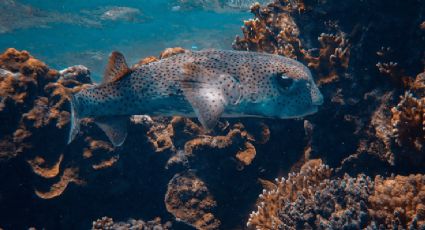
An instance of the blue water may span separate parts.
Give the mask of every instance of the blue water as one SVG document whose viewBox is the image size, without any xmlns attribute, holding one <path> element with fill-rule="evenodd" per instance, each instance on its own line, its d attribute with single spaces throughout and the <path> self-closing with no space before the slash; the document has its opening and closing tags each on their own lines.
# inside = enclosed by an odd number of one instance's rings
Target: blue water
<svg viewBox="0 0 425 230">
<path fill-rule="evenodd" d="M 192 8 L 194 9 L 179 9 L 175 1 L 169 0 L 95 0 L 87 1 L 65 0 L 22 0 L 18 1 L 6 0 L 0 0 L 6 2 L 6 8 L 0 4 L 0 14 L 8 11 L 13 3 L 14 19 L 8 16 L 7 20 L 0 21 L 7 29 L 0 34 L 0 49 L 3 50 L 9 47 L 26 50 L 53 68 L 60 69 L 73 65 L 81 64 L 86 66 L 91 70 L 95 80 L 98 81 L 103 72 L 109 53 L 114 50 L 122 51 L 130 64 L 136 63 L 140 58 L 151 55 L 158 56 L 159 52 L 166 48 L 178 46 L 189 49 L 200 49 L 207 48 L 230 49 L 235 35 L 240 33 L 241 22 L 251 17 L 247 10 L 221 10 Z M 111 20 L 102 18 L 102 14 L 116 7 L 128 7 L 133 10 L 139 10 L 138 14 L 125 19 Z"/>
</svg>

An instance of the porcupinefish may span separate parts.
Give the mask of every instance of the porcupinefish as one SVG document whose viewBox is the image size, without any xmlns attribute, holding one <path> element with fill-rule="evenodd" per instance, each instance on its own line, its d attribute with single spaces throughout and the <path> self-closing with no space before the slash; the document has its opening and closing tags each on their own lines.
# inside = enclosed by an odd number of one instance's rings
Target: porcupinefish
<svg viewBox="0 0 425 230">
<path fill-rule="evenodd" d="M 158 61 L 132 68 L 127 66 L 124 56 L 118 52 L 112 52 L 104 76 L 103 83 L 83 90 L 73 95 L 71 101 L 71 129 L 68 144 L 72 141 L 79 131 L 80 120 L 85 117 L 94 118 L 95 122 L 106 134 L 114 146 L 121 146 L 127 135 L 127 124 L 129 115 L 144 114 L 154 116 L 174 116 L 197 117 L 202 126 L 208 130 L 214 128 L 220 117 L 249 117 L 294 118 L 302 117 L 316 112 L 323 101 L 323 97 L 315 83 L 308 68 L 299 62 L 282 56 L 269 54 L 241 51 L 201 50 L 203 51 L 187 51 Z"/>
</svg>

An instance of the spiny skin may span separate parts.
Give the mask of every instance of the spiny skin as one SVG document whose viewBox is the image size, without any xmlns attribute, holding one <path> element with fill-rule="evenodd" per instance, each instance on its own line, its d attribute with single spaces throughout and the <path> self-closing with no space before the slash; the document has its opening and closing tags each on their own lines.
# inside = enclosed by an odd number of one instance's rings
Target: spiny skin
<svg viewBox="0 0 425 230">
<path fill-rule="evenodd" d="M 317 111 L 317 107 L 323 103 L 323 97 L 315 84 L 308 68 L 296 61 L 282 56 L 240 51 L 230 51 L 204 50 L 206 51 L 192 52 L 188 51 L 133 69 L 131 74 L 117 81 L 102 84 L 82 91 L 74 96 L 76 108 L 80 117 L 97 117 L 140 114 L 169 116 L 178 115 L 189 117 L 196 116 L 189 99 L 193 97 L 214 97 L 218 95 L 214 89 L 218 88 L 223 90 L 224 99 L 220 97 L 206 108 L 207 112 L 215 112 L 217 106 L 215 103 L 227 103 L 223 115 L 227 117 L 241 117 L 250 116 L 288 118 L 299 117 L 313 113 Z M 290 85 L 282 85 L 279 78 L 288 78 L 293 80 Z M 191 83 L 195 85 L 194 89 L 188 89 Z"/>
</svg>

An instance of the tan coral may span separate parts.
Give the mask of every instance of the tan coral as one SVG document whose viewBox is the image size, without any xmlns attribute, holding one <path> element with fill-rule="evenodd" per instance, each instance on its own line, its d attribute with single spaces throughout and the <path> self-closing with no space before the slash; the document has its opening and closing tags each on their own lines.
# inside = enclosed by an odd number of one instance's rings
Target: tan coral
<svg viewBox="0 0 425 230">
<path fill-rule="evenodd" d="M 251 12 L 254 14 L 255 18 L 244 22 L 244 28 L 242 26 L 243 38 L 237 37 L 233 44 L 233 48 L 239 50 L 245 50 L 272 53 L 281 55 L 300 60 L 305 63 L 314 70 L 319 79 L 318 84 L 327 84 L 337 80 L 348 69 L 351 47 L 345 33 L 338 31 L 334 34 L 328 34 L 322 33 L 318 38 L 320 45 L 318 56 L 313 56 L 309 50 L 305 48 L 303 43 L 300 38 L 300 30 L 291 15 L 295 8 L 302 12 L 306 9 L 303 1 L 275 1 L 266 6 L 261 6 L 257 3 L 251 7 Z"/>
<path fill-rule="evenodd" d="M 80 185 L 85 183 L 85 182 L 78 178 L 78 169 L 76 168 L 66 168 L 61 176 L 59 181 L 51 186 L 50 185 L 49 191 L 45 191 L 35 190 L 35 194 L 39 197 L 43 199 L 51 199 L 60 196 L 65 190 L 69 184 L 70 183 L 75 183 Z"/>
<path fill-rule="evenodd" d="M 26 51 L 21 52 L 9 47 L 4 53 L 0 55 L 0 68 L 6 69 L 15 72 L 19 72 L 27 77 L 31 77 L 35 78 L 43 76 L 48 76 L 49 71 L 47 66 L 42 62 L 34 58 Z M 55 80 L 54 76 L 49 76 L 50 80 Z"/>
<path fill-rule="evenodd" d="M 375 189 L 373 194 L 369 198 L 370 205 L 369 208 L 369 212 L 378 224 L 382 224 L 384 228 L 391 229 L 395 226 L 403 229 L 412 228 L 415 224 L 417 229 L 425 227 L 425 175 L 416 174 L 418 175 L 402 176 L 399 175 L 395 177 L 385 179 L 379 176 L 375 177 Z"/>
<path fill-rule="evenodd" d="M 307 197 L 312 196 L 317 189 L 312 188 L 319 186 L 322 181 L 330 177 L 332 170 L 328 167 L 322 164 L 322 160 L 311 160 L 303 165 L 299 173 L 295 174 L 289 174 L 288 178 L 277 179 L 273 186 L 270 183 L 265 183 L 268 185 L 269 189 L 263 191 L 257 202 L 257 211 L 252 212 L 246 226 L 255 226 L 256 229 L 277 229 L 284 224 L 279 217 L 279 212 L 284 209 L 285 200 L 294 201 L 300 194 Z"/>
<path fill-rule="evenodd" d="M 225 136 L 214 136 L 204 135 L 190 140 L 185 143 L 184 148 L 186 154 L 191 155 L 196 151 L 203 148 L 224 149 L 236 144 L 241 143 L 240 149 L 235 155 L 236 159 L 244 166 L 250 165 L 256 154 L 255 146 L 250 142 L 255 142 L 256 138 L 260 141 L 258 142 L 263 144 L 267 142 L 270 134 L 267 126 L 261 124 L 262 129 L 261 133 L 258 137 L 255 137 L 249 132 L 245 128 L 241 123 L 236 123 L 229 131 Z"/>
<path fill-rule="evenodd" d="M 399 98 L 401 99 L 397 106 L 391 109 L 392 114 L 391 123 L 393 127 L 393 134 L 395 138 L 395 142 L 399 145 L 420 152 L 424 152 L 425 136 L 425 98 L 419 99 L 415 97 L 407 91 L 404 95 Z"/>
<path fill-rule="evenodd" d="M 62 162 L 63 158 L 63 154 L 61 154 L 57 162 L 56 162 L 50 167 L 46 165 L 46 160 L 39 156 L 37 156 L 33 159 L 27 161 L 28 163 L 31 167 L 34 173 L 42 177 L 47 179 L 56 177 L 59 174 L 60 170 L 60 166 Z"/>
<path fill-rule="evenodd" d="M 117 155 L 118 156 L 113 156 L 109 159 L 103 161 L 97 164 L 92 165 L 92 168 L 96 170 L 99 170 L 111 167 L 119 160 L 119 156 Z"/>
<path fill-rule="evenodd" d="M 349 43 L 344 33 L 341 32 L 335 35 L 331 34 L 326 34 L 322 33 L 318 39 L 321 45 L 319 54 L 318 58 L 307 57 L 308 61 L 309 61 L 308 66 L 316 70 L 317 73 L 319 73 L 319 79 L 318 84 L 327 84 L 333 82 L 339 78 L 339 74 L 343 72 L 348 69 L 350 58 L 350 52 L 351 48 Z"/>
<path fill-rule="evenodd" d="M 170 180 L 165 198 L 165 204 L 168 212 L 174 215 L 178 219 L 198 229 L 218 229 L 220 225 L 220 221 L 214 216 L 213 211 L 217 204 L 207 187 L 205 183 L 192 172 L 186 172 L 181 174 L 177 174 Z"/>
</svg>

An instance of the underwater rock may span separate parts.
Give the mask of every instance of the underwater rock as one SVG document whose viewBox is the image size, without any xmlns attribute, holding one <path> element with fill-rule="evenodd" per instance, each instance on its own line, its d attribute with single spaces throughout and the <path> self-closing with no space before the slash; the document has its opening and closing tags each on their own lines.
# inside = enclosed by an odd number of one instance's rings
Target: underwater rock
<svg viewBox="0 0 425 230">
<path fill-rule="evenodd" d="M 210 193 L 205 183 L 192 172 L 186 172 L 181 174 L 177 174 L 170 180 L 165 198 L 165 204 L 168 211 L 169 212 L 174 215 L 177 220 L 182 221 L 198 229 L 219 229 L 220 222 L 214 215 L 214 210 L 217 204 L 213 197 Z"/>
<path fill-rule="evenodd" d="M 117 230 L 115 229 L 124 230 L 164 230 L 171 229 L 172 226 L 170 222 L 162 223 L 161 224 L 161 219 L 159 217 L 154 219 L 154 220 L 146 222 L 142 220 L 130 219 L 126 222 L 114 222 L 112 218 L 106 216 L 92 222 L 92 230 Z"/>
<path fill-rule="evenodd" d="M 114 7 L 112 8 L 107 10 L 102 14 L 100 18 L 104 20 L 110 20 L 114 21 L 119 20 L 133 21 L 137 19 L 137 18 L 140 14 L 140 10 L 135 8 L 127 7 Z"/>
<path fill-rule="evenodd" d="M 108 21 L 113 22 L 125 22 L 140 23 L 146 21 L 147 17 L 142 13 L 140 9 L 132 7 L 124 6 L 106 6 L 93 9 L 88 9 L 82 10 L 79 16 L 85 18 L 93 20 L 100 21 L 101 25 L 107 23 Z"/>
</svg>

